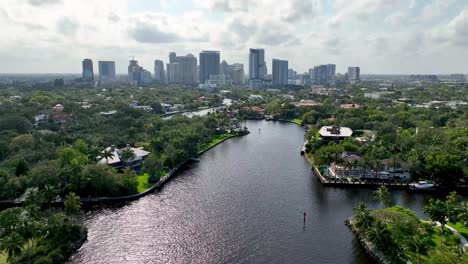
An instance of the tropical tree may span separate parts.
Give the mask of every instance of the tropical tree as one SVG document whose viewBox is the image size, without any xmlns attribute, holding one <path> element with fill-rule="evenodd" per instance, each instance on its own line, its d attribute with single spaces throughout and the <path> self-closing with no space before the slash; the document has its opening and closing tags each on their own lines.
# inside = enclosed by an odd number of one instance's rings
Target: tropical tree
<svg viewBox="0 0 468 264">
<path fill-rule="evenodd" d="M 421 264 L 421 257 L 420 259 L 421 254 L 425 254 L 431 247 L 431 242 L 430 237 L 420 232 L 419 232 L 407 239 L 407 242 L 410 247 L 411 248 L 416 251 L 417 255 L 417 264 Z"/>
<path fill-rule="evenodd" d="M 461 201 L 461 197 L 454 191 L 449 194 L 446 198 L 445 204 L 446 204 L 448 216 L 448 220 L 451 222 L 455 222 L 459 221 L 460 216 L 463 209 L 462 209 L 461 205 L 462 205 Z"/>
<path fill-rule="evenodd" d="M 109 158 L 112 158 L 113 157 L 113 153 L 109 150 L 107 150 L 107 149 L 103 151 L 100 156 L 100 159 L 104 159 L 106 160 L 106 164 L 110 163 L 109 162 Z"/>
<path fill-rule="evenodd" d="M 393 202 L 390 195 L 388 188 L 384 186 L 381 186 L 373 193 L 374 199 L 380 202 L 382 207 L 382 208 L 391 206 Z"/>
<path fill-rule="evenodd" d="M 19 256 L 22 252 L 24 244 L 24 240 L 22 236 L 15 232 L 13 232 L 1 239 L 0 240 L 0 249 L 5 252 L 6 252 L 7 256 L 7 260 L 9 263 L 13 263 L 13 258 Z"/>
<path fill-rule="evenodd" d="M 123 149 L 122 152 L 121 157 L 124 162 L 128 165 L 130 164 L 135 157 L 135 154 L 133 150 L 127 147 L 128 148 Z"/>
<path fill-rule="evenodd" d="M 157 174 L 161 171 L 163 162 L 159 159 L 153 154 L 151 154 L 146 158 L 144 163 L 143 166 L 143 171 L 150 174 L 150 181 L 154 182 L 155 181 L 157 180 Z"/>
<path fill-rule="evenodd" d="M 442 225 L 442 229 L 444 228 L 446 223 L 447 223 L 449 213 L 447 208 L 446 203 L 438 199 L 431 198 L 429 201 L 429 204 L 424 207 L 424 212 L 428 214 L 433 221 L 437 221 Z"/>
<path fill-rule="evenodd" d="M 88 159 L 93 162 L 95 162 L 99 160 L 101 158 L 106 158 L 102 156 L 102 153 L 100 153 L 100 149 L 97 147 L 93 147 L 95 146 L 88 148 Z M 107 159 L 106 160 L 107 162 Z"/>
<path fill-rule="evenodd" d="M 368 228 L 373 224 L 374 218 L 371 214 L 370 211 L 365 203 L 361 202 L 354 209 L 354 222 L 356 226 L 357 227 L 365 232 L 367 228 Z"/>
<path fill-rule="evenodd" d="M 468 226 L 468 202 L 465 201 L 460 203 L 460 208 L 458 218 L 465 226 Z"/>
<path fill-rule="evenodd" d="M 69 215 L 73 217 L 76 213 L 78 213 L 82 205 L 80 201 L 79 202 L 80 197 L 75 194 L 76 193 L 70 192 L 68 196 L 68 199 L 64 202 L 65 210 Z"/>
</svg>

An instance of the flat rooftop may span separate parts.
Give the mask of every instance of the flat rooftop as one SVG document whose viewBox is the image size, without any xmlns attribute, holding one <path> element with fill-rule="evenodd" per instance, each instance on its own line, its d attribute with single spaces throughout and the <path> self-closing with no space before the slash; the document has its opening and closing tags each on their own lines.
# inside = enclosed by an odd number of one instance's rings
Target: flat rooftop
<svg viewBox="0 0 468 264">
<path fill-rule="evenodd" d="M 350 128 L 346 127 L 328 126 L 323 126 L 319 131 L 320 136 L 325 137 L 349 137 L 351 136 L 353 132 Z"/>
</svg>

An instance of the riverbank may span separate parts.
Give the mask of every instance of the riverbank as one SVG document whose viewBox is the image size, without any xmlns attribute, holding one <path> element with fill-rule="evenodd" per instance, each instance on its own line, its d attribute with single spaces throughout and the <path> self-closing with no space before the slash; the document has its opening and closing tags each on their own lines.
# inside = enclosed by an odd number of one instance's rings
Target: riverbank
<svg viewBox="0 0 468 264">
<path fill-rule="evenodd" d="M 345 225 L 349 228 L 356 238 L 357 240 L 364 250 L 364 252 L 374 261 L 372 262 L 377 264 L 381 263 L 390 263 L 385 261 L 384 254 L 380 251 L 376 249 L 374 245 L 366 240 L 365 237 L 359 230 L 354 227 L 353 218 L 348 218 L 350 219 L 345 220 Z"/>
<path fill-rule="evenodd" d="M 115 197 L 105 197 L 87 198 L 83 198 L 79 200 L 85 205 L 94 204 L 105 204 L 112 203 L 129 201 L 136 200 L 154 192 L 155 190 L 159 190 L 168 182 L 174 177 L 177 172 L 193 159 L 198 157 L 204 153 L 220 144 L 229 139 L 236 137 L 247 135 L 249 133 L 239 133 L 237 134 L 230 134 L 223 138 L 216 137 L 213 141 L 199 151 L 196 156 L 189 159 L 178 164 L 173 168 L 167 172 L 167 174 L 160 178 L 159 181 L 146 190 L 137 194 L 127 196 Z"/>
<path fill-rule="evenodd" d="M 229 139 L 246 135 L 250 132 L 242 132 L 235 134 L 228 134 L 228 136 L 223 138 L 216 137 L 212 142 L 205 146 L 198 152 L 196 156 L 178 164 L 170 170 L 154 184 L 150 187 L 143 191 L 136 194 L 124 196 L 112 197 L 98 197 L 80 198 L 80 202 L 85 206 L 90 205 L 103 204 L 107 204 L 123 202 L 136 200 L 154 192 L 156 190 L 160 189 L 182 168 L 193 159 L 198 157 L 209 150 Z M 1 210 L 13 207 L 17 207 L 22 205 L 22 201 L 5 200 L 0 202 L 0 210 Z M 64 200 L 52 202 L 53 205 L 62 207 Z"/>
<path fill-rule="evenodd" d="M 449 226 L 441 227 L 440 223 L 424 220 L 416 216 L 414 212 L 401 206 L 397 206 L 374 210 L 370 210 L 364 205 L 360 204 L 355 208 L 353 217 L 345 221 L 345 225 L 350 229 L 365 251 L 376 263 L 424 263 L 440 255 L 460 261 L 467 260 L 468 256 L 463 250 L 467 244 L 466 239 L 458 232 Z"/>
</svg>

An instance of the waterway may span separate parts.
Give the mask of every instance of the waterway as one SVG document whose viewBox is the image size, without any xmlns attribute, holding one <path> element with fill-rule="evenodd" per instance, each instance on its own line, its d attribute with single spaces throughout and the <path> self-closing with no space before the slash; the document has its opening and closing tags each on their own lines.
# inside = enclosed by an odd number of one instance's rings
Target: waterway
<svg viewBox="0 0 468 264">
<path fill-rule="evenodd" d="M 313 174 L 309 165 L 299 153 L 303 143 L 304 130 L 295 124 L 263 121 L 247 121 L 251 135 L 230 139 L 204 154 L 198 163 L 192 164 L 164 187 L 161 191 L 118 207 L 97 209 L 87 213 L 88 240 L 70 260 L 71 264 L 86 263 L 370 263 L 367 257 L 343 221 L 351 215 L 353 207 L 360 201 L 366 201 L 371 208 L 380 206 L 372 199 L 372 190 L 323 187 Z M 403 191 L 391 191 L 396 203 L 412 209 L 422 217 L 422 207 L 428 197 Z M 303 223 L 303 211 L 308 213 L 307 220 Z"/>
</svg>

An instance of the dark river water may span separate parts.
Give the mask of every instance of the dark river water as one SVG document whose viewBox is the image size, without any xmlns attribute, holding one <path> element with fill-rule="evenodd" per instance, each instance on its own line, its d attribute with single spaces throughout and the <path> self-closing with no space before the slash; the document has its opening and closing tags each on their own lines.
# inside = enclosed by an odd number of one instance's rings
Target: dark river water
<svg viewBox="0 0 468 264">
<path fill-rule="evenodd" d="M 379 206 L 372 199 L 372 190 L 366 189 L 323 188 L 314 175 L 309 164 L 299 154 L 303 141 L 304 130 L 295 124 L 263 121 L 251 121 L 246 124 L 252 133 L 246 136 L 228 140 L 203 155 L 199 163 L 192 164 L 165 186 L 163 190 L 117 208 L 102 208 L 88 213 L 86 223 L 89 230 L 88 240 L 71 259 L 69 263 L 370 263 L 362 249 L 344 224 L 344 220 L 352 214 L 353 207 L 360 201 L 366 201 L 371 208 Z M 427 197 L 419 194 L 409 194 L 403 191 L 391 191 L 396 203 L 415 210 L 418 215 L 422 215 L 422 207 Z M 303 218 L 304 210 L 308 215 L 304 225 Z"/>
</svg>

